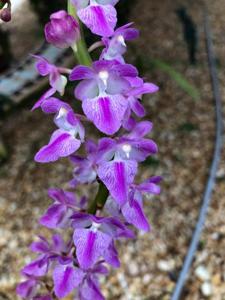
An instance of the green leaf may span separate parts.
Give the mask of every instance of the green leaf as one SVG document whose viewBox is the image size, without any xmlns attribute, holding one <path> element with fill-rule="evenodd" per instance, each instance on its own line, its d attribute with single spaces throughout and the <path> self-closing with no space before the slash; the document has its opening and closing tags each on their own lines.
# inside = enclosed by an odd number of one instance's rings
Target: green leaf
<svg viewBox="0 0 225 300">
<path fill-rule="evenodd" d="M 194 85 L 190 84 L 186 78 L 179 72 L 175 70 L 172 66 L 161 60 L 157 59 L 149 59 L 143 58 L 143 59 L 139 57 L 137 60 L 137 64 L 139 65 L 141 69 L 150 69 L 154 68 L 158 69 L 162 71 L 168 75 L 177 83 L 179 87 L 183 90 L 195 100 L 199 100 L 200 96 L 200 92 L 199 91 Z"/>
</svg>

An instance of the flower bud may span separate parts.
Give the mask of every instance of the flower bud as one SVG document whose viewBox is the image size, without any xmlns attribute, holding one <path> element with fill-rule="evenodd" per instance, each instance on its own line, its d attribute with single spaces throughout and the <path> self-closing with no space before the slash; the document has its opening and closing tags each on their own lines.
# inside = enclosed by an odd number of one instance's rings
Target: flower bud
<svg viewBox="0 0 225 300">
<path fill-rule="evenodd" d="M 0 18 L 3 22 L 7 22 L 11 21 L 11 11 L 8 7 L 3 9 L 0 11 Z"/>
<path fill-rule="evenodd" d="M 80 33 L 79 24 L 74 18 L 65 11 L 61 10 L 52 14 L 50 17 L 50 22 L 46 24 L 45 29 L 45 36 L 47 41 L 55 46 L 59 48 L 66 48 L 75 44 L 80 37 Z"/>
</svg>

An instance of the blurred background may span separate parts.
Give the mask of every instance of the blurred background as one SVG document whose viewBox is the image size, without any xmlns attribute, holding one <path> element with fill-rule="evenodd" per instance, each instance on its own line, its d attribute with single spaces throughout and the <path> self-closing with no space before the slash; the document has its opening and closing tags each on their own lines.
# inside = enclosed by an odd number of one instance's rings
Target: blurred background
<svg viewBox="0 0 225 300">
<path fill-rule="evenodd" d="M 146 119 L 153 121 L 154 125 L 152 136 L 159 146 L 159 154 L 143 163 L 140 169 L 140 179 L 153 175 L 163 176 L 161 196 L 146 199 L 145 208 L 152 225 L 152 230 L 150 234 L 143 235 L 139 233 L 137 239 L 120 245 L 119 249 L 122 265 L 121 269 L 111 272 L 111 276 L 102 282 L 106 300 L 165 300 L 170 298 L 186 253 L 198 215 L 213 153 L 215 136 L 215 111 L 208 67 L 203 18 L 204 5 L 207 5 L 212 29 L 219 77 L 223 84 L 225 73 L 225 47 L 224 22 L 225 0 L 204 1 L 196 0 L 121 0 L 118 6 L 120 25 L 131 20 L 141 32 L 140 39 L 131 43 L 126 58 L 128 62 L 136 64 L 142 76 L 160 86 L 160 92 L 153 96 L 146 96 L 143 101 L 147 111 Z M 36 164 L 33 160 L 34 155 L 41 146 L 47 142 L 53 129 L 52 118 L 44 115 L 40 111 L 30 112 L 32 106 L 45 89 L 46 83 L 35 75 L 33 63 L 28 54 L 37 52 L 55 59 L 58 63 L 69 66 L 74 63 L 70 53 L 61 52 L 43 45 L 43 27 L 50 13 L 65 6 L 65 0 L 48 1 L 44 0 L 18 0 L 13 2 L 13 17 L 10 23 L 0 25 L 0 300 L 16 300 L 15 285 L 20 280 L 19 269 L 32 258 L 28 248 L 36 234 L 40 233 L 38 219 L 48 205 L 47 191 L 49 187 L 63 187 L 65 183 L 71 179 L 72 168 L 66 159 L 53 164 L 44 165 Z M 223 153 L 217 176 L 216 185 L 206 224 L 192 268 L 190 276 L 181 299 L 190 300 L 212 299 L 217 300 L 225 300 L 225 262 L 224 258 L 225 238 L 225 223 L 224 219 L 225 205 L 225 153 Z M 73 90 L 70 86 L 65 99 L 73 100 Z M 225 95 L 225 86 L 221 84 L 222 97 Z M 88 31 L 87 36 L 90 43 Z"/>
</svg>

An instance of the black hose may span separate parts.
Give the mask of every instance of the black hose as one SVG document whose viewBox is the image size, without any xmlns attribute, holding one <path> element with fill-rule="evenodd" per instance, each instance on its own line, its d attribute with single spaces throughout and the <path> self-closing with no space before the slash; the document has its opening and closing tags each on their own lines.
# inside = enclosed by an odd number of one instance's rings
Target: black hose
<svg viewBox="0 0 225 300">
<path fill-rule="evenodd" d="M 222 144 L 222 113 L 221 98 L 219 86 L 219 82 L 218 78 L 212 39 L 209 22 L 207 11 L 205 9 L 204 20 L 204 26 L 206 41 L 206 46 L 208 57 L 208 61 L 211 79 L 212 84 L 213 96 L 215 103 L 216 127 L 216 136 L 214 153 L 209 176 L 205 190 L 201 207 L 198 220 L 193 234 L 190 246 L 177 282 L 171 300 L 179 300 L 184 286 L 195 254 L 197 249 L 201 233 L 203 229 L 208 209 L 211 199 L 213 188 L 215 184 L 215 180 L 216 174 L 221 156 Z"/>
</svg>

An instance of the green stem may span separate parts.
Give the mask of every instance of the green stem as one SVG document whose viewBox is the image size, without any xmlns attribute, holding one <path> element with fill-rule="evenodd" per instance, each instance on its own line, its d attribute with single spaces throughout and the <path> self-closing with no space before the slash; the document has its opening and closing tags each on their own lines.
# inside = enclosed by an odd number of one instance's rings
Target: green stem
<svg viewBox="0 0 225 300">
<path fill-rule="evenodd" d="M 79 41 L 77 41 L 76 45 L 73 46 L 75 47 L 72 47 L 73 50 L 77 60 L 79 64 L 90 66 L 92 63 L 92 61 L 86 45 L 84 38 L 84 36 L 81 24 L 80 25 L 80 35 L 81 37 Z M 70 0 L 68 0 L 68 13 L 78 20 L 75 7 L 72 5 Z"/>
<path fill-rule="evenodd" d="M 5 5 L 7 3 L 4 3 L 0 1 L 0 9 L 2 9 Z"/>
<path fill-rule="evenodd" d="M 98 192 L 94 200 L 90 205 L 88 209 L 88 212 L 91 214 L 95 214 L 97 210 L 101 210 L 104 206 L 109 195 L 108 189 L 106 187 L 103 182 L 99 181 L 99 187 Z"/>
<path fill-rule="evenodd" d="M 92 61 L 85 42 L 82 27 L 80 24 L 80 33 L 81 37 L 79 41 L 72 48 L 77 59 L 78 63 L 89 66 L 92 64 Z M 104 206 L 108 197 L 109 193 L 105 185 L 99 179 L 99 187 L 98 192 L 95 198 L 90 204 L 88 208 L 88 212 L 91 214 L 95 214 L 98 209 L 102 209 Z M 70 0 L 68 0 L 68 13 L 78 20 L 75 7 L 72 5 Z"/>
</svg>

